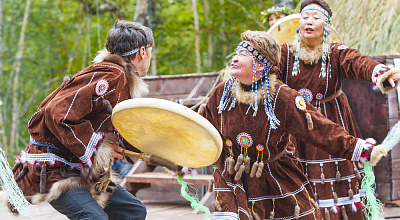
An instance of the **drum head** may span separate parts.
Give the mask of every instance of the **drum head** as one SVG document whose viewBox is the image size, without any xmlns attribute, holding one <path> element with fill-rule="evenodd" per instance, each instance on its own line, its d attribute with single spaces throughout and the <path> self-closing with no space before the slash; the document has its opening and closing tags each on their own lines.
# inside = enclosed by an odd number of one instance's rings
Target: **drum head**
<svg viewBox="0 0 400 220">
<path fill-rule="evenodd" d="M 300 14 L 296 13 L 298 14 L 293 14 L 285 17 L 281 19 L 270 28 L 267 33 L 273 36 L 278 40 L 279 44 L 282 44 L 290 42 L 296 39 L 297 39 L 297 30 L 299 27 Z M 342 40 L 341 40 L 339 35 L 338 35 L 333 27 L 331 27 L 331 32 L 333 41 L 338 43 L 342 43 Z"/>
<path fill-rule="evenodd" d="M 132 145 L 143 152 L 155 155 L 181 166 L 186 166 L 196 168 L 208 166 L 214 163 L 220 156 L 222 149 L 222 140 L 218 132 L 210 122 L 206 119 L 192 110 L 182 105 L 167 100 L 151 98 L 136 98 L 124 101 L 116 105 L 113 110 L 112 117 L 112 122 L 114 126 L 124 139 Z"/>
</svg>

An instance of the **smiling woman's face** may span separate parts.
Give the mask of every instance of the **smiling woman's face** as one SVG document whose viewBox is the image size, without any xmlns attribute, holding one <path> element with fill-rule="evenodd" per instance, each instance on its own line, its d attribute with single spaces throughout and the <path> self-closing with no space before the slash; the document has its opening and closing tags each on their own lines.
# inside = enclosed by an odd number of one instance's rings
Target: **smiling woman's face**
<svg viewBox="0 0 400 220">
<path fill-rule="evenodd" d="M 253 55 L 247 50 L 243 48 L 236 50 L 236 55 L 232 58 L 230 74 L 231 74 L 231 76 L 235 77 L 242 83 L 246 85 L 251 85 L 253 81 Z M 257 70 L 256 79 L 257 80 L 260 78 L 259 73 Z M 246 41 L 245 42 L 249 43 L 254 49 L 254 46 L 252 42 Z"/>
<path fill-rule="evenodd" d="M 325 15 L 321 12 L 317 10 L 307 10 L 302 13 L 300 20 L 300 33 L 302 38 L 306 44 L 310 46 L 314 46 L 320 44 L 322 44 L 323 40 L 324 31 L 325 19 Z M 315 4 L 309 4 L 315 6 L 320 7 L 319 5 Z"/>
</svg>

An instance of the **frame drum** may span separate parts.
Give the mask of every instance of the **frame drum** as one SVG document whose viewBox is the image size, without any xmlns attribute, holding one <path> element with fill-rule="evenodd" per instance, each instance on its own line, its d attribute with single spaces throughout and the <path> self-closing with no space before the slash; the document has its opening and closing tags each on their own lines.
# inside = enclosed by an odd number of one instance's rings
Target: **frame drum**
<svg viewBox="0 0 400 220">
<path fill-rule="evenodd" d="M 152 154 L 172 162 L 178 165 L 196 168 L 212 165 L 219 157 L 221 153 L 223 144 L 219 133 L 209 121 L 194 111 L 182 105 L 167 100 L 152 98 L 135 98 L 118 103 L 114 108 L 112 114 L 112 123 L 116 129 L 127 142 L 144 153 Z"/>
</svg>

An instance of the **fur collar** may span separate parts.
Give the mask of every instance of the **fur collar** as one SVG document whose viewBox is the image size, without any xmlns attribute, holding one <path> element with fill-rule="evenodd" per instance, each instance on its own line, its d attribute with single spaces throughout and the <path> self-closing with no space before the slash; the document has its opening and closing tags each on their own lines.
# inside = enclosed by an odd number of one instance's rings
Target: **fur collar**
<svg viewBox="0 0 400 220">
<path fill-rule="evenodd" d="M 127 78 L 129 83 L 129 89 L 131 98 L 139 98 L 144 96 L 147 95 L 149 91 L 148 86 L 138 75 L 136 69 L 136 67 L 131 63 L 126 61 L 120 56 L 115 54 L 111 54 L 110 52 L 105 49 L 101 49 L 98 53 L 93 62 L 97 63 L 105 61 L 114 63 L 119 65 L 123 67 Z"/>
<path fill-rule="evenodd" d="M 300 48 L 299 59 L 303 61 L 306 64 L 314 65 L 318 63 L 322 56 L 323 44 L 321 44 L 316 47 L 310 47 L 306 45 L 302 39 L 300 39 Z M 297 53 L 296 52 L 297 46 L 297 39 L 289 43 L 290 52 L 293 54 Z M 328 53 L 332 52 L 331 51 L 331 45 L 333 41 L 331 35 L 329 35 L 327 40 L 329 45 L 328 49 Z"/>
<path fill-rule="evenodd" d="M 252 98 L 251 100 L 252 91 L 245 91 L 242 86 L 241 83 L 238 82 L 238 86 L 236 86 L 237 101 L 240 103 L 246 104 L 249 105 L 251 104 Z M 275 74 L 271 74 L 269 77 L 270 81 L 270 87 L 269 85 L 270 92 L 270 96 L 272 99 L 275 95 L 276 86 L 277 82 L 277 77 Z M 257 101 L 258 103 L 262 103 L 263 101 L 263 95 L 262 91 L 258 91 L 257 94 Z M 264 83 L 264 89 L 266 95 L 266 87 Z"/>
</svg>

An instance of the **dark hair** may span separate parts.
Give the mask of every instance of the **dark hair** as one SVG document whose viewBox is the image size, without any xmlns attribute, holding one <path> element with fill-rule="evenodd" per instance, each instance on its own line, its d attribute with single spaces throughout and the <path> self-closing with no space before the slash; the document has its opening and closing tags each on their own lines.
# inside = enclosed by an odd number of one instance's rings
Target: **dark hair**
<svg viewBox="0 0 400 220">
<path fill-rule="evenodd" d="M 122 54 L 133 50 L 142 47 L 146 47 L 153 46 L 153 42 L 154 43 L 152 30 L 149 28 L 140 24 L 140 23 L 123 20 L 117 20 L 114 25 L 114 27 L 109 30 L 107 37 L 105 46 L 108 51 L 113 54 L 117 54 L 121 55 Z M 136 53 L 124 58 L 130 59 L 134 59 L 136 54 Z"/>
<path fill-rule="evenodd" d="M 303 9 L 303 8 L 311 4 L 317 4 L 323 8 L 323 9 L 327 11 L 330 17 L 332 17 L 332 12 L 328 4 L 328 3 L 323 0 L 305 0 L 303 1 L 302 1 L 300 9 L 300 13 Z"/>
</svg>

